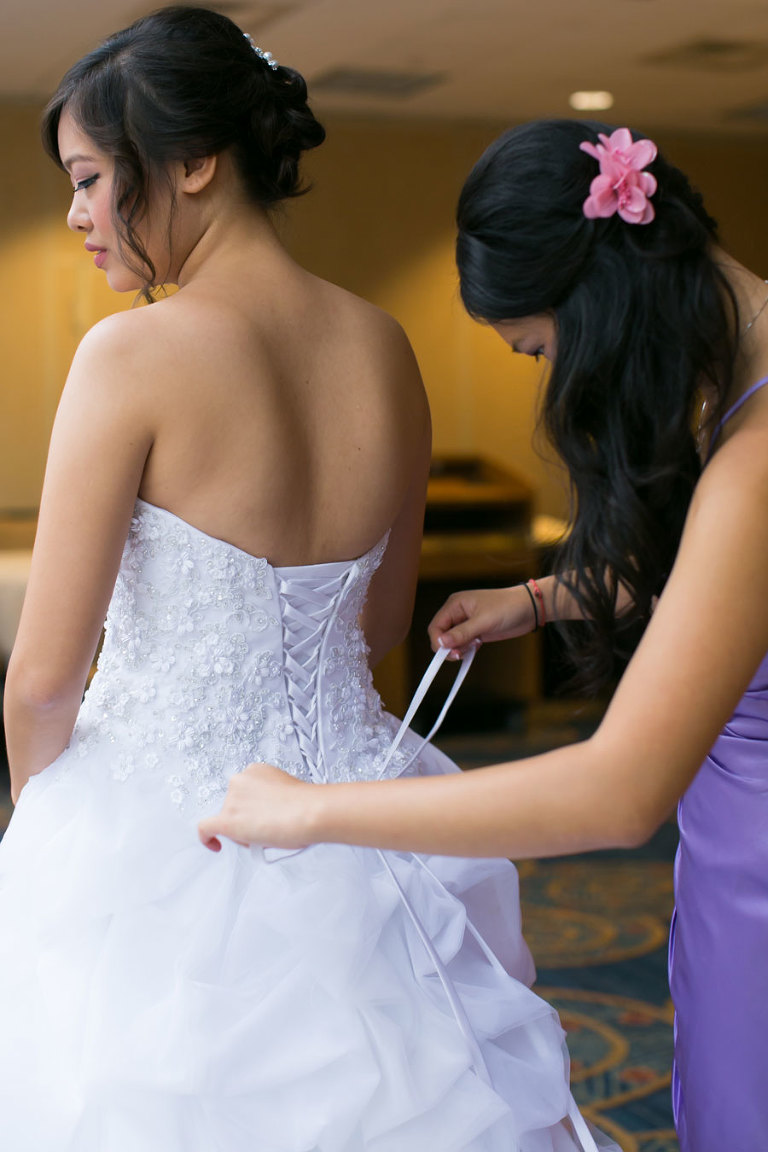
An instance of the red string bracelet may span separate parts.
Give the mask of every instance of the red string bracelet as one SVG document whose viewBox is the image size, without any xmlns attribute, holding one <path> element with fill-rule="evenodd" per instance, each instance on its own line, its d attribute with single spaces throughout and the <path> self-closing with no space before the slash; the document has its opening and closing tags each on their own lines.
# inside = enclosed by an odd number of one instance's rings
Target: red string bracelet
<svg viewBox="0 0 768 1152">
<path fill-rule="evenodd" d="M 533 594 L 538 602 L 540 613 L 537 613 L 537 623 L 543 627 L 546 623 L 546 618 L 543 595 L 535 579 L 531 578 L 525 586 L 532 588 Z"/>
</svg>

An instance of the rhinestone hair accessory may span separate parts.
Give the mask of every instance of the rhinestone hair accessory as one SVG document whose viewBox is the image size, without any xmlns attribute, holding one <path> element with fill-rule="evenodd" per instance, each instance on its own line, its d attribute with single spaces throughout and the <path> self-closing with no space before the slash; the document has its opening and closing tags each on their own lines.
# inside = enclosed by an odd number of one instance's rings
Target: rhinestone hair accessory
<svg viewBox="0 0 768 1152">
<path fill-rule="evenodd" d="M 580 143 L 580 149 L 598 161 L 601 172 L 591 181 L 589 197 L 583 203 L 583 214 L 589 219 L 609 217 L 617 213 L 625 222 L 633 224 L 648 224 L 655 218 L 655 211 L 649 200 L 658 187 L 654 176 L 642 170 L 655 159 L 658 151 L 656 145 L 649 139 L 634 141 L 628 128 L 619 128 L 609 136 L 599 132 L 597 145 L 587 141 Z"/>
<path fill-rule="evenodd" d="M 256 45 L 252 37 L 249 33 L 243 33 L 244 36 L 248 42 L 253 52 L 268 65 L 271 69 L 276 70 L 279 66 L 278 62 L 274 59 L 272 55 L 269 51 L 265 51 Z"/>
</svg>

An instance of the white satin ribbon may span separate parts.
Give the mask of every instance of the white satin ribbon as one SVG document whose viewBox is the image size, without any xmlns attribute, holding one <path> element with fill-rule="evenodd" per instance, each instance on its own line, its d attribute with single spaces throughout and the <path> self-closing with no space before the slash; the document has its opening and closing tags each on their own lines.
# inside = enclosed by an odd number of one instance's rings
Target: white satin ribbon
<svg viewBox="0 0 768 1152">
<path fill-rule="evenodd" d="M 435 654 L 422 678 L 375 779 L 381 779 L 386 771 L 394 755 L 408 732 L 411 723 L 442 665 L 450 653 L 450 649 L 440 648 Z M 408 768 L 439 729 L 468 672 L 477 650 L 476 644 L 463 658 L 459 670 L 441 711 L 428 735 L 422 738 L 401 769 L 400 775 Z M 290 849 L 257 847 L 252 850 L 269 864 L 294 855 L 306 850 L 304 848 Z"/>
<path fill-rule="evenodd" d="M 575 1101 L 571 1095 L 567 1114 L 572 1124 L 577 1138 L 581 1144 L 582 1152 L 601 1152 L 592 1136 L 590 1131 L 584 1118 L 579 1111 Z"/>
<path fill-rule="evenodd" d="M 451 653 L 449 648 L 440 648 L 434 655 L 419 684 L 377 776 L 382 777 L 406 734 L 418 710 L 442 665 Z M 460 668 L 437 719 L 428 734 L 422 738 L 401 771 L 405 771 L 438 731 L 470 668 L 478 647 L 474 644 L 462 659 Z"/>
<path fill-rule="evenodd" d="M 493 1083 L 479 1043 L 463 1004 L 435 947 L 395 873 L 386 852 L 375 850 L 392 881 L 409 917 L 442 985 L 449 1007 L 466 1042 L 472 1065 L 477 1075 L 492 1088 Z M 434 655 L 419 684 L 376 778 L 381 779 L 409 730 L 410 725 L 442 665 L 450 654 L 450 649 L 440 648 Z M 438 717 L 428 735 L 420 740 L 402 768 L 400 774 L 408 768 L 439 729 L 469 670 L 479 645 L 474 645 L 462 659 L 461 666 Z M 567 1115 L 583 1152 L 600 1152 L 571 1094 L 569 1100 Z M 304 848 L 292 850 L 266 848 L 259 850 L 266 862 L 271 863 L 302 852 Z M 468 927 L 484 951 L 488 951 L 487 945 L 469 922 Z M 430 869 L 418 855 L 407 853 L 435 879 Z"/>
</svg>

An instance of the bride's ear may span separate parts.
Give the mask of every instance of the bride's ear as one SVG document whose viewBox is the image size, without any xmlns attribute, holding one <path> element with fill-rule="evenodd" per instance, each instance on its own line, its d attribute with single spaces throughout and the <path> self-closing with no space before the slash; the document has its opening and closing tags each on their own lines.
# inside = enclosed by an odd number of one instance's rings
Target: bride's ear
<svg viewBox="0 0 768 1152">
<path fill-rule="evenodd" d="M 191 158 L 184 161 L 181 166 L 180 182 L 178 186 L 181 191 L 191 194 L 198 193 L 207 187 L 212 181 L 216 171 L 218 159 L 217 155 L 213 155 L 196 158 Z"/>
</svg>

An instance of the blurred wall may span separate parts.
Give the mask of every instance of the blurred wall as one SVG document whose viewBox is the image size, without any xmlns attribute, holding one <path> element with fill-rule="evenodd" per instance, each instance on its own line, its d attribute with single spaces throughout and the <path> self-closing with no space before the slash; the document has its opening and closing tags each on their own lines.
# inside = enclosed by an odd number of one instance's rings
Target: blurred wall
<svg viewBox="0 0 768 1152">
<path fill-rule="evenodd" d="M 459 305 L 453 259 L 453 212 L 462 181 L 475 159 L 504 125 L 442 124 L 327 118 L 327 144 L 307 158 L 307 174 L 314 186 L 308 196 L 287 207 L 279 224 L 291 249 L 308 268 L 370 299 L 396 316 L 408 332 L 419 359 L 433 407 L 435 450 L 481 451 L 511 465 L 536 484 L 539 511 L 561 514 L 565 507 L 564 485 L 556 469 L 546 465 L 531 443 L 541 366 L 513 355 L 491 331 L 469 321 Z M 43 154 L 38 141 L 38 106 L 0 101 L 0 350 L 2 354 L 2 389 L 0 393 L 0 509 L 33 507 L 37 504 L 52 419 L 71 356 L 83 332 L 100 317 L 131 304 L 131 298 L 113 295 L 64 222 L 71 194 L 68 180 Z M 768 143 L 764 140 L 657 136 L 658 142 L 701 188 L 714 215 L 720 219 L 725 247 L 763 276 L 768 275 L 768 235 L 764 220 L 765 186 L 768 179 Z"/>
<path fill-rule="evenodd" d="M 32 508 L 38 505 L 48 441 L 55 410 L 71 358 L 82 334 L 99 318 L 131 303 L 111 292 L 83 251 L 83 239 L 68 232 L 65 219 L 72 191 L 68 179 L 43 153 L 39 140 L 39 106 L 0 100 L 0 440 L 0 510 Z"/>
</svg>

